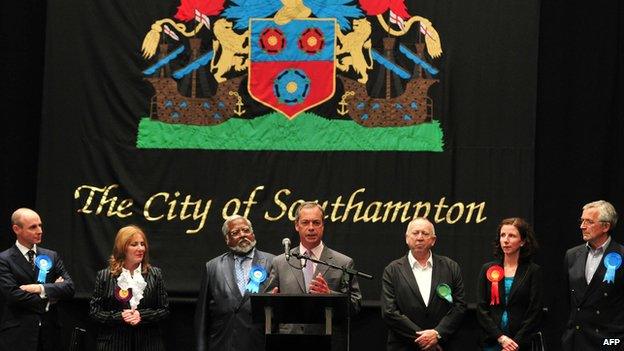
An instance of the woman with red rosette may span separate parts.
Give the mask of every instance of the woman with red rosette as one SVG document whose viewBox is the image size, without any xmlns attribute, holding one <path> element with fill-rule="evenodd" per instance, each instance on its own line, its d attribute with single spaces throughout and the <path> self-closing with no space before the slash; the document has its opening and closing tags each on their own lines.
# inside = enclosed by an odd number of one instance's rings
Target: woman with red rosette
<svg viewBox="0 0 624 351">
<path fill-rule="evenodd" d="M 89 316 L 101 325 L 97 339 L 97 351 L 159 351 L 164 349 L 158 322 L 169 315 L 168 301 L 162 276 L 161 269 L 149 265 L 148 252 L 149 247 L 145 233 L 138 226 L 127 226 L 120 229 L 115 239 L 112 255 L 109 260 L 109 267 L 97 273 L 94 292 L 90 302 Z"/>
<path fill-rule="evenodd" d="M 542 284 L 540 267 L 531 261 L 532 256 L 537 248 L 537 242 L 531 227 L 523 218 L 509 218 L 501 221 L 498 227 L 496 238 L 493 244 L 496 261 L 486 263 L 482 268 L 479 277 L 477 309 L 477 318 L 482 330 L 481 347 L 485 351 L 496 350 L 510 351 L 521 350 L 531 350 L 531 337 L 537 332 L 541 320 L 542 304 Z"/>
</svg>

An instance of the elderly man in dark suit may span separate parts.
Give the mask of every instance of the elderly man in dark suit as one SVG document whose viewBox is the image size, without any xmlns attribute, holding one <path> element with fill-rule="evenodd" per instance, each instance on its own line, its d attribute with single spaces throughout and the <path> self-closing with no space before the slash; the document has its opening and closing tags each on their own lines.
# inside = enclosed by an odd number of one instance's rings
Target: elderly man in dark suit
<svg viewBox="0 0 624 351">
<path fill-rule="evenodd" d="M 47 351 L 64 349 L 59 343 L 61 333 L 56 310 L 55 302 L 73 297 L 74 287 L 70 276 L 66 270 L 59 254 L 39 246 L 43 233 L 41 219 L 35 211 L 25 208 L 20 208 L 14 212 L 11 218 L 13 230 L 17 239 L 15 245 L 0 254 L 0 288 L 5 304 L 0 325 L 0 350 L 25 351 Z"/>
<path fill-rule="evenodd" d="M 254 325 L 251 316 L 250 292 L 263 292 L 274 255 L 255 249 L 256 241 L 251 222 L 246 218 L 235 214 L 225 220 L 222 230 L 226 244 L 230 250 L 206 263 L 198 298 L 195 316 L 196 350 L 201 351 L 229 350 L 234 351 L 259 351 L 264 350 L 264 337 L 262 325 Z"/>
<path fill-rule="evenodd" d="M 459 265 L 448 257 L 432 254 L 431 249 L 437 240 L 433 224 L 425 218 L 417 218 L 409 223 L 405 236 L 406 242 L 410 250 L 407 255 L 392 262 L 385 268 L 382 279 L 381 306 L 382 317 L 388 327 L 387 350 L 393 351 L 453 349 L 451 341 L 455 332 L 459 329 L 466 307 L 463 282 Z"/>
<path fill-rule="evenodd" d="M 580 221 L 580 227 L 585 243 L 568 250 L 565 256 L 565 268 L 567 272 L 567 282 L 570 313 L 566 328 L 562 337 L 563 350 L 620 350 L 624 348 L 624 270 L 621 266 L 624 247 L 611 238 L 610 233 L 616 225 L 618 216 L 614 207 L 608 202 L 601 200 L 584 205 Z"/>
</svg>

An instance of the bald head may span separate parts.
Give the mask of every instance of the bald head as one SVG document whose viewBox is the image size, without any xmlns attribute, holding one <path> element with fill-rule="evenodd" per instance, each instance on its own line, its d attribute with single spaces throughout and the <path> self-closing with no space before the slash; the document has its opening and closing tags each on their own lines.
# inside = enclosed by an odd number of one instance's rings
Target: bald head
<svg viewBox="0 0 624 351">
<path fill-rule="evenodd" d="M 436 236 L 435 231 L 435 229 L 433 225 L 427 218 L 422 217 L 418 217 L 414 219 L 408 224 L 408 226 L 406 231 L 406 235 L 410 233 L 414 228 L 416 226 L 420 227 L 423 226 L 427 228 L 428 228 L 428 232 L 432 234 L 431 235 L 435 237 Z"/>
<path fill-rule="evenodd" d="M 43 232 L 41 220 L 38 214 L 33 210 L 26 208 L 20 208 L 13 213 L 11 217 L 12 227 L 17 239 L 20 244 L 28 248 L 32 248 L 36 244 L 40 244 Z"/>
<path fill-rule="evenodd" d="M 14 225 L 22 225 L 23 223 L 23 218 L 26 217 L 35 215 L 38 216 L 36 212 L 31 209 L 27 208 L 20 208 L 16 210 L 12 213 L 11 220 L 11 224 Z"/>
</svg>

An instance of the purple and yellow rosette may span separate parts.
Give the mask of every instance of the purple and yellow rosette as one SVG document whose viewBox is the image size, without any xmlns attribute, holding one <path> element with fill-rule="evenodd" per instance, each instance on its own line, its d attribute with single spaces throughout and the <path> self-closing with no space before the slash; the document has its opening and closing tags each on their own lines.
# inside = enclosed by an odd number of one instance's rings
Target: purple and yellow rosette
<svg viewBox="0 0 624 351">
<path fill-rule="evenodd" d="M 449 285 L 448 284 L 442 283 L 443 284 L 439 284 L 436 288 L 436 292 L 438 296 L 442 298 L 451 303 L 453 302 L 452 295 L 452 291 Z"/>
<path fill-rule="evenodd" d="M 127 303 L 132 297 L 132 290 L 131 288 L 127 289 L 123 289 L 118 286 L 115 287 L 114 295 L 116 299 L 122 303 Z"/>
<path fill-rule="evenodd" d="M 493 265 L 487 270 L 486 275 L 487 279 L 491 282 L 491 294 L 490 292 L 491 298 L 490 305 L 496 305 L 500 304 L 499 288 L 498 283 L 503 279 L 504 275 L 504 270 L 501 266 L 497 265 Z"/>
<path fill-rule="evenodd" d="M 46 255 L 38 255 L 35 260 L 35 264 L 39 269 L 39 273 L 37 278 L 37 282 L 42 283 L 42 284 L 46 282 L 47 273 L 52 269 L 53 265 L 51 258 Z"/>
<path fill-rule="evenodd" d="M 622 262 L 622 257 L 619 253 L 615 252 L 611 252 L 604 257 L 603 263 L 607 270 L 604 277 L 603 282 L 614 283 L 615 279 L 615 273 L 617 269 L 621 266 Z"/>
<path fill-rule="evenodd" d="M 249 275 L 249 281 L 246 287 L 246 290 L 252 293 L 258 293 L 260 284 L 267 279 L 267 271 L 261 266 L 256 265 L 251 268 Z"/>
</svg>

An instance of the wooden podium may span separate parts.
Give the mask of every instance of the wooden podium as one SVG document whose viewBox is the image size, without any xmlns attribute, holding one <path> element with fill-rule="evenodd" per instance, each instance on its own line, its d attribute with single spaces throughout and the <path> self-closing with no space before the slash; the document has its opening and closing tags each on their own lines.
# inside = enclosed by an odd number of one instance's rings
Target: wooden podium
<svg viewBox="0 0 624 351">
<path fill-rule="evenodd" d="M 312 294 L 250 294 L 253 322 L 265 324 L 265 339 L 266 351 L 280 351 L 331 350 L 334 324 L 342 324 L 346 321 L 349 300 L 346 294 L 330 294 L 326 295 Z M 279 325 L 289 324 L 299 326 L 288 332 L 280 332 Z M 310 325 L 323 326 L 319 328 L 315 328 Z"/>
</svg>

